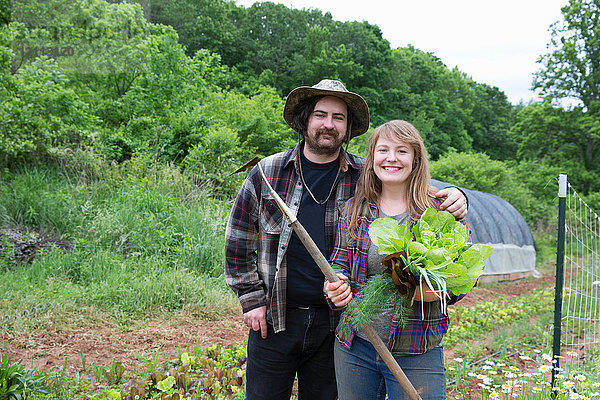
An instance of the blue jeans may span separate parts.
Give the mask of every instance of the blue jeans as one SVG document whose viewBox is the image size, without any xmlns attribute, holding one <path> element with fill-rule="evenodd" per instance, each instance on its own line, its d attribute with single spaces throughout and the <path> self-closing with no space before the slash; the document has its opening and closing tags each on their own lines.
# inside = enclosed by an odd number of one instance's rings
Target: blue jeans
<svg viewBox="0 0 600 400">
<path fill-rule="evenodd" d="M 335 400 L 337 396 L 333 358 L 334 334 L 331 330 L 328 309 L 322 309 L 287 309 L 286 318 L 286 330 L 275 334 L 272 325 L 268 324 L 267 339 L 262 339 L 260 333 L 250 330 L 247 349 L 248 354 L 246 372 L 246 400 L 289 400 L 296 375 L 298 379 L 298 399 L 303 400 Z"/>
<path fill-rule="evenodd" d="M 369 341 L 354 336 L 350 351 L 337 342 L 334 351 L 339 400 L 384 400 L 387 392 L 389 400 L 403 400 L 409 398 Z M 435 348 L 424 354 L 413 356 L 394 356 L 398 363 L 423 400 L 437 400 L 446 398 L 446 381 L 442 346 Z"/>
</svg>

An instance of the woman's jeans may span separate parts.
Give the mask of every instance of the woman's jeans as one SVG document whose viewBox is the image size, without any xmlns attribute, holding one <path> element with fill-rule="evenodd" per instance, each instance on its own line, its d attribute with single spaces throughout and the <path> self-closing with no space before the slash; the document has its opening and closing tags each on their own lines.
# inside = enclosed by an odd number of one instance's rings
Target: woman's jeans
<svg viewBox="0 0 600 400">
<path fill-rule="evenodd" d="M 303 400 L 335 400 L 337 397 L 333 359 L 334 334 L 331 330 L 329 312 L 329 308 L 307 309 L 287 308 L 286 319 L 286 330 L 275 334 L 272 325 L 268 323 L 267 339 L 262 339 L 260 333 L 250 330 L 247 349 L 248 353 L 246 373 L 246 400 L 289 400 L 296 375 L 298 379 L 298 399 Z"/>
<path fill-rule="evenodd" d="M 334 351 L 339 400 L 384 400 L 387 392 L 389 400 L 410 399 L 382 359 L 378 355 L 371 343 L 361 338 L 354 336 L 350 351 L 336 341 Z M 442 346 L 435 348 L 424 354 L 413 356 L 398 356 L 394 357 L 412 384 L 419 393 L 423 400 L 437 400 L 446 398 L 446 381 Z"/>
</svg>

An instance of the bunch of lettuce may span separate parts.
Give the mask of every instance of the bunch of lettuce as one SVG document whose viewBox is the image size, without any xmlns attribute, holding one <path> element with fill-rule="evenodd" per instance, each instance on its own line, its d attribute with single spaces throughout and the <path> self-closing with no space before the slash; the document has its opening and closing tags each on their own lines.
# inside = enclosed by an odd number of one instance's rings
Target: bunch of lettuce
<svg viewBox="0 0 600 400">
<path fill-rule="evenodd" d="M 423 214 L 411 231 L 405 226 L 400 226 L 396 220 L 389 218 L 379 218 L 374 220 L 369 228 L 369 235 L 373 243 L 378 246 L 380 254 L 385 255 L 384 264 L 387 268 L 386 272 L 392 276 L 401 294 L 407 297 L 414 297 L 414 290 L 418 280 L 419 286 L 425 280 L 442 301 L 444 310 L 446 310 L 446 301 L 451 291 L 454 295 L 466 294 L 476 283 L 484 268 L 484 261 L 494 252 L 491 247 L 479 244 L 470 245 L 468 228 L 456 220 L 450 213 L 429 208 Z"/>
</svg>

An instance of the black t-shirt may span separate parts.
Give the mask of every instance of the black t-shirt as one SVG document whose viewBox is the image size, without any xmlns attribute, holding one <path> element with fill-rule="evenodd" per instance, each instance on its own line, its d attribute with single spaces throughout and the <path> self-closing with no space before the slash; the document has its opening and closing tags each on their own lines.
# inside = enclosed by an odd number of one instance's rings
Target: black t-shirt
<svg viewBox="0 0 600 400">
<path fill-rule="evenodd" d="M 319 268 L 294 231 L 287 250 L 287 269 L 288 273 L 287 286 L 287 307 L 328 307 L 323 294 L 324 275 Z M 306 188 L 304 188 L 297 218 L 310 235 L 327 260 L 328 259 L 327 248 L 327 243 L 325 235 L 325 218 L 326 204 L 319 204 L 315 202 Z M 338 172 L 339 160 L 324 164 L 319 164 L 311 162 L 300 152 L 303 175 L 306 183 L 317 200 L 321 202 L 325 200 L 329 194 Z"/>
</svg>

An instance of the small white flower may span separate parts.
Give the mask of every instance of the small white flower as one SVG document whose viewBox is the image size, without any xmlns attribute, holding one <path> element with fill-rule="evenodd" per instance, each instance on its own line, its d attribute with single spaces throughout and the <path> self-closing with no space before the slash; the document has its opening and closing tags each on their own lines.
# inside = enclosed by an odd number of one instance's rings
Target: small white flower
<svg viewBox="0 0 600 400">
<path fill-rule="evenodd" d="M 507 393 L 511 391 L 512 389 L 512 385 L 509 383 L 504 383 L 506 384 L 502 385 L 502 391 L 505 393 Z"/>
<path fill-rule="evenodd" d="M 573 357 L 577 357 L 578 355 L 579 354 L 573 351 L 570 351 L 566 353 L 568 355 Z"/>
<path fill-rule="evenodd" d="M 483 370 L 491 370 L 493 367 L 490 365 L 485 365 L 481 367 Z"/>
<path fill-rule="evenodd" d="M 567 381 L 563 382 L 563 387 L 568 388 L 573 388 L 575 385 L 575 383 L 571 381 Z"/>
<path fill-rule="evenodd" d="M 519 358 L 522 360 L 529 361 L 527 360 L 532 360 L 532 358 L 528 356 L 521 356 L 520 354 Z"/>
<path fill-rule="evenodd" d="M 447 369 L 451 371 L 455 371 L 456 369 L 453 367 L 448 367 Z"/>
<path fill-rule="evenodd" d="M 536 386 L 532 388 L 532 391 L 536 393 L 539 392 L 543 391 L 541 390 L 543 389 L 538 386 Z"/>
<path fill-rule="evenodd" d="M 584 382 L 586 380 L 586 376 L 580 374 L 575 376 L 575 379 L 580 382 Z"/>
<path fill-rule="evenodd" d="M 600 387 L 600 382 L 594 382 L 592 385 L 593 387 L 598 388 Z"/>
<path fill-rule="evenodd" d="M 552 356 L 549 354 L 546 353 L 542 354 L 542 359 L 543 359 L 549 362 L 552 361 Z"/>
<path fill-rule="evenodd" d="M 600 286 L 600 281 L 596 280 L 597 281 L 593 281 L 592 284 L 594 286 Z"/>
<path fill-rule="evenodd" d="M 569 397 L 569 399 L 580 399 L 580 397 L 578 393 L 574 392 L 570 392 Z"/>
<path fill-rule="evenodd" d="M 538 370 L 543 373 L 546 373 L 551 371 L 553 367 L 548 365 L 543 365 L 539 367 Z"/>
<path fill-rule="evenodd" d="M 487 374 L 493 375 L 497 375 L 498 373 L 497 371 L 491 370 L 487 372 L 489 373 Z"/>
<path fill-rule="evenodd" d="M 457 357 L 452 360 L 459 363 L 463 363 L 465 361 L 462 358 L 458 357 Z"/>
<path fill-rule="evenodd" d="M 519 371 L 518 367 L 514 366 L 510 366 L 509 369 L 513 371 Z"/>
<path fill-rule="evenodd" d="M 533 352 L 537 354 L 540 354 L 541 352 L 541 351 L 537 349 L 533 349 Z"/>
<path fill-rule="evenodd" d="M 500 398 L 499 394 L 495 392 L 491 392 L 489 395 L 489 398 L 492 399 L 498 399 Z"/>
<path fill-rule="evenodd" d="M 481 374 L 477 374 L 476 377 L 478 379 L 482 380 L 486 378 L 486 376 Z"/>
</svg>

